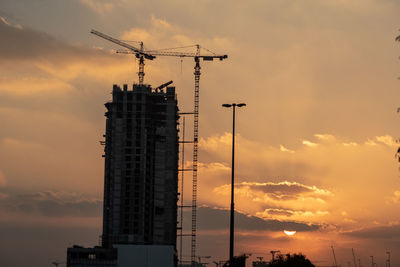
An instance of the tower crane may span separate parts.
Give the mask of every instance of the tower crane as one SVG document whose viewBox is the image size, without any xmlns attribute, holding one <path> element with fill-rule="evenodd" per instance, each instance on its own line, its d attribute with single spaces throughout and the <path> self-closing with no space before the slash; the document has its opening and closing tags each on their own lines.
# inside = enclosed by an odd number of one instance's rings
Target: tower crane
<svg viewBox="0 0 400 267">
<path fill-rule="evenodd" d="M 195 45 L 196 51 L 191 53 L 189 52 L 179 52 L 160 50 L 144 50 L 143 42 L 140 42 L 140 48 L 135 47 L 122 41 L 95 30 L 91 30 L 91 33 L 116 44 L 123 47 L 128 50 L 121 53 L 130 53 L 135 55 L 139 60 L 139 69 L 138 73 L 139 79 L 139 85 L 142 86 L 144 79 L 144 59 L 153 60 L 158 56 L 181 57 L 179 58 L 187 57 L 194 58 L 195 65 L 194 68 L 194 79 L 195 83 L 194 90 L 194 100 L 193 121 L 193 146 L 192 169 L 192 206 L 191 204 L 192 212 L 191 246 L 191 263 L 194 267 L 196 260 L 196 249 L 197 207 L 197 180 L 198 158 L 198 138 L 199 116 L 199 91 L 200 87 L 199 85 L 201 72 L 200 71 L 200 58 L 204 61 L 212 61 L 217 58 L 221 61 L 228 58 L 227 54 L 219 55 L 207 50 L 209 53 L 201 53 L 201 48 L 199 44 Z"/>
<path fill-rule="evenodd" d="M 143 42 L 139 42 L 140 48 L 135 47 L 120 40 L 100 32 L 92 29 L 90 33 L 100 37 L 114 43 L 127 49 L 129 51 L 122 51 L 119 53 L 130 53 L 134 54 L 139 60 L 139 70 L 138 74 L 139 78 L 139 85 L 143 85 L 144 77 L 144 60 L 146 59 L 150 60 L 154 60 L 158 56 L 185 57 L 190 57 L 194 58 L 196 64 L 195 69 L 195 76 L 196 74 L 196 67 L 198 67 L 198 74 L 200 77 L 200 59 L 207 61 L 211 61 L 215 58 L 222 60 L 227 58 L 227 55 L 218 55 L 214 53 L 209 51 L 209 54 L 202 54 L 200 45 L 195 45 L 196 49 L 196 52 L 177 52 L 158 50 L 144 50 Z"/>
</svg>

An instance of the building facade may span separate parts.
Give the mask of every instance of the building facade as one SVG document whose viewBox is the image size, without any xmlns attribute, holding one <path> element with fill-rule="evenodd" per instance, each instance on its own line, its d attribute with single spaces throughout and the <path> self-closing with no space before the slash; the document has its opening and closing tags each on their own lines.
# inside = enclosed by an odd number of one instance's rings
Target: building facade
<svg viewBox="0 0 400 267">
<path fill-rule="evenodd" d="M 148 85 L 133 85 L 133 90 L 127 90 L 126 84 L 122 89 L 114 84 L 113 91 L 113 101 L 105 104 L 106 108 L 105 166 L 102 247 L 110 247 L 114 244 L 141 244 L 176 245 L 177 205 L 178 150 L 178 114 L 177 101 L 174 87 L 167 87 L 165 91 L 161 89 L 154 90 Z"/>
</svg>

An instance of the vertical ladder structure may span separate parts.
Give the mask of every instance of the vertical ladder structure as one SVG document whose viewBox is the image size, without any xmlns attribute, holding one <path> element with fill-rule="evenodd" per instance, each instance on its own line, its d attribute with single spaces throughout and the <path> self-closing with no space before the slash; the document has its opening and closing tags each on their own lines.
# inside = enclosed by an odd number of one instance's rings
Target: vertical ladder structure
<svg viewBox="0 0 400 267">
<path fill-rule="evenodd" d="M 185 161 L 184 157 L 185 149 L 184 145 L 185 143 L 185 117 L 183 117 L 182 132 L 182 140 L 181 161 L 181 180 L 180 201 L 180 237 L 179 235 L 180 241 L 179 262 L 181 264 L 182 264 L 183 252 L 183 218 L 184 198 L 184 170 Z"/>
<path fill-rule="evenodd" d="M 197 182 L 198 148 L 198 137 L 199 115 L 199 93 L 200 69 L 199 58 L 195 56 L 195 62 L 196 62 L 194 70 L 195 80 L 194 102 L 193 123 L 194 121 L 193 138 L 193 153 L 192 164 L 193 172 L 192 170 L 193 175 L 192 182 L 192 226 L 191 249 L 191 263 L 193 267 L 196 259 L 196 239 L 197 217 Z M 197 53 L 199 53 L 199 45 L 197 48 Z"/>
</svg>

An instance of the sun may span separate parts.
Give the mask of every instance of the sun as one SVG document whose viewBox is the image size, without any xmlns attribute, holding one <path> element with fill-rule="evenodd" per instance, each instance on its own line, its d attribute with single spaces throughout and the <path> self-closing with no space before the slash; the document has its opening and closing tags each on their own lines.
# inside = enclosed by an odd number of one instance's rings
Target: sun
<svg viewBox="0 0 400 267">
<path fill-rule="evenodd" d="M 283 231 L 286 235 L 291 236 L 292 236 L 297 232 L 295 231 L 291 231 L 285 230 Z"/>
</svg>

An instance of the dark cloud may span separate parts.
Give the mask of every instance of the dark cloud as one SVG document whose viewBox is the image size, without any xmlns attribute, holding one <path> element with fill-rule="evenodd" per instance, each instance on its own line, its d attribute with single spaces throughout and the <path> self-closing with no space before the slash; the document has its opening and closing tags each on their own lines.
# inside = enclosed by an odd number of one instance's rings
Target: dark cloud
<svg viewBox="0 0 400 267">
<path fill-rule="evenodd" d="M 266 209 L 265 212 L 270 215 L 286 216 L 289 217 L 293 215 L 295 213 L 291 210 L 279 209 Z"/>
<path fill-rule="evenodd" d="M 314 231 L 319 230 L 321 226 L 314 224 L 308 224 L 289 221 L 269 220 L 265 220 L 258 217 L 253 216 L 249 216 L 242 213 L 235 211 L 235 227 L 242 230 L 257 231 L 257 230 L 262 231 L 281 231 L 285 230 L 306 231 Z M 201 230 L 212 230 L 225 229 L 229 228 L 230 211 L 228 210 L 216 209 L 208 207 L 200 207 L 198 210 L 198 228 Z M 189 225 L 190 219 L 189 221 L 190 215 L 188 211 L 184 216 L 186 217 L 185 225 Z"/>
<path fill-rule="evenodd" d="M 73 45 L 58 39 L 48 34 L 25 27 L 12 25 L 6 21 L 3 17 L 0 17 L 0 35 L 2 40 L 0 43 L 0 56 L 3 61 L 27 61 L 31 60 L 51 62 L 58 65 L 62 65 L 67 62 L 76 61 L 80 61 L 86 59 L 98 59 L 100 55 L 103 57 L 111 54 L 107 52 L 80 45 Z"/>
<path fill-rule="evenodd" d="M 261 189 L 263 192 L 268 193 L 277 194 L 282 193 L 295 194 L 308 193 L 313 191 L 309 188 L 301 184 L 295 183 L 266 183 L 268 184 L 260 185 L 253 185 L 250 187 Z"/>
<path fill-rule="evenodd" d="M 387 239 L 395 239 L 400 240 L 400 224 L 395 224 L 397 225 L 382 226 L 367 228 L 344 233 L 344 235 L 346 235 L 360 238 Z"/>
<path fill-rule="evenodd" d="M 53 217 L 72 216 L 97 217 L 101 216 L 102 205 L 102 201 L 95 199 L 91 199 L 85 198 L 80 195 L 57 192 L 46 191 L 44 192 L 39 192 L 24 194 L 9 194 L 8 197 L 0 200 L 0 209 L 2 209 L 6 212 L 12 213 L 35 214 L 45 216 Z"/>
<path fill-rule="evenodd" d="M 314 196 L 322 197 L 326 195 L 330 195 L 329 191 L 319 189 L 314 186 L 309 186 L 301 184 L 296 182 L 290 182 L 286 181 L 282 182 L 274 183 L 270 182 L 266 183 L 244 182 L 235 186 L 245 188 L 247 187 L 254 191 L 260 191 L 266 194 L 270 197 L 277 200 L 290 200 L 297 199 L 301 196 L 307 195 Z"/>
</svg>

